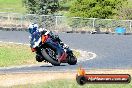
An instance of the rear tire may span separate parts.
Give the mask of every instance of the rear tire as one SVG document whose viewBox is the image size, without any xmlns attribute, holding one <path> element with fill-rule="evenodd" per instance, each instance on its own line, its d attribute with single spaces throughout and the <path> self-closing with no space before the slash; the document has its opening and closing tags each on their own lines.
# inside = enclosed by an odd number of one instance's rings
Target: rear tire
<svg viewBox="0 0 132 88">
<path fill-rule="evenodd" d="M 53 65 L 56 66 L 60 66 L 60 62 L 59 62 L 55 60 L 47 54 L 46 50 L 44 48 L 41 52 L 44 58 Z"/>
</svg>

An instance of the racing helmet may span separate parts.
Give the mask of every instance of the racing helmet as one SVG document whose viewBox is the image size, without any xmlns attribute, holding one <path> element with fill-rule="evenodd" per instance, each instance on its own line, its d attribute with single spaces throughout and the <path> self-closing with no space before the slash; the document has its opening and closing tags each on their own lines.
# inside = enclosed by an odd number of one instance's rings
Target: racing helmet
<svg viewBox="0 0 132 88">
<path fill-rule="evenodd" d="M 35 23 L 33 23 L 29 25 L 28 29 L 30 34 L 32 34 L 36 31 L 38 30 L 38 25 Z"/>
</svg>

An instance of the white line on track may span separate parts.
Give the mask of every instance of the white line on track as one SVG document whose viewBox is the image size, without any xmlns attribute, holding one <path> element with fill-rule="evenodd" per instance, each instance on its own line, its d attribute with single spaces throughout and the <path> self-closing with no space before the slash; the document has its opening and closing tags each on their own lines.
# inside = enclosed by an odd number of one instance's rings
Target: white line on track
<svg viewBox="0 0 132 88">
<path fill-rule="evenodd" d="M 79 57 L 78 62 L 82 62 L 88 60 L 90 60 L 96 58 L 97 55 L 95 53 L 86 51 L 85 50 L 73 49 L 74 50 L 75 50 L 80 53 L 81 56 Z"/>
<path fill-rule="evenodd" d="M 2 43 L 6 43 L 13 44 L 24 45 L 31 45 L 29 44 L 20 43 L 14 42 L 8 42 L 0 41 Z"/>
</svg>

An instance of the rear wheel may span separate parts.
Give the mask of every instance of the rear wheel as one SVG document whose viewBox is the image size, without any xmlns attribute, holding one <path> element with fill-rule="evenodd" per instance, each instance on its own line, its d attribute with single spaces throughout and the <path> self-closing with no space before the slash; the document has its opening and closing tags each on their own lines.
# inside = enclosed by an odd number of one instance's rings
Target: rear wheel
<svg viewBox="0 0 132 88">
<path fill-rule="evenodd" d="M 55 51 L 49 48 L 45 48 L 47 49 L 42 49 L 42 51 L 41 52 L 44 58 L 53 65 L 55 66 L 59 66 L 60 64 L 60 62 L 58 62 L 57 58 L 56 60 L 56 53 L 54 52 Z"/>
</svg>

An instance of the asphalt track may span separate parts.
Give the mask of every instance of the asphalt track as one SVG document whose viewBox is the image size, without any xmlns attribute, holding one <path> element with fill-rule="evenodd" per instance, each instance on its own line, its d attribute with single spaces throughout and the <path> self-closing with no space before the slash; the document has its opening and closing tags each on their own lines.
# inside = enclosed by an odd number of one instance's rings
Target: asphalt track
<svg viewBox="0 0 132 88">
<path fill-rule="evenodd" d="M 97 57 L 93 59 L 81 62 L 80 61 L 77 65 L 71 66 L 67 64 L 63 64 L 60 66 L 54 66 L 47 64 L 48 65 L 34 66 L 29 67 L 13 68 L 9 68 L 3 69 L 5 68 L 0 68 L 0 73 L 11 72 L 23 72 L 42 71 L 66 71 L 75 70 L 81 65 L 83 68 L 88 69 L 108 69 L 131 69 L 132 67 L 132 35 L 122 35 L 98 34 L 89 34 L 71 33 L 59 33 L 60 38 L 67 44 L 71 47 L 70 48 L 85 50 L 89 52 L 93 52 L 96 53 Z M 0 31 L 0 41 L 8 42 L 12 42 L 25 43 L 25 44 L 29 43 L 29 39 L 28 38 L 29 34 L 27 32 L 17 31 Z"/>
</svg>

